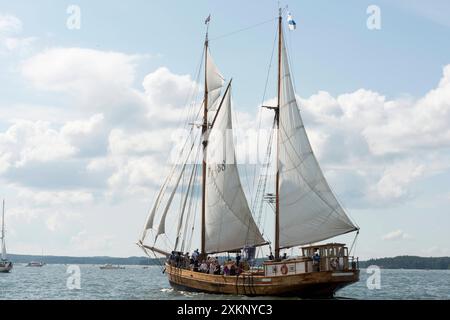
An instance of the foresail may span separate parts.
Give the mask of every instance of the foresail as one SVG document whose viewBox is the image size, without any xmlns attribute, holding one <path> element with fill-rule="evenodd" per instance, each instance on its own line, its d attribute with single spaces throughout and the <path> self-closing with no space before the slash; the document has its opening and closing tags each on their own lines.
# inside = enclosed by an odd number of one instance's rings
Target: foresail
<svg viewBox="0 0 450 320">
<path fill-rule="evenodd" d="M 310 145 L 298 107 L 290 73 L 287 53 L 283 38 L 282 44 L 281 89 L 280 95 L 279 162 L 280 183 L 279 189 L 280 223 L 280 247 L 288 247 L 317 242 L 358 229 L 348 217 L 332 192 L 321 170 Z"/>
<path fill-rule="evenodd" d="M 206 251 L 209 253 L 224 252 L 239 249 L 247 245 L 259 245 L 265 242 L 252 216 L 240 180 L 235 155 L 232 130 L 230 89 L 223 99 L 222 105 L 208 137 L 207 152 L 206 214 Z"/>
<path fill-rule="evenodd" d="M 142 233 L 141 237 L 139 241 L 143 243 L 147 235 L 148 230 L 154 229 L 155 225 L 154 221 L 159 208 L 163 201 L 165 193 L 171 182 L 173 177 L 179 164 L 174 164 L 169 174 L 166 178 L 160 189 L 152 208 L 148 216 L 144 225 L 144 229 Z M 173 188 L 168 200 L 166 201 L 166 205 L 159 224 L 157 228 L 157 232 L 156 236 L 165 233 L 165 222 L 167 214 L 174 196 L 179 184 L 185 168 L 187 163 L 190 159 L 191 153 L 194 147 L 194 143 L 192 143 L 189 148 L 186 152 L 184 163 L 176 180 L 174 188 Z M 184 148 L 188 146 L 186 144 L 181 151 L 184 152 Z M 181 152 L 180 157 L 184 156 Z"/>
<path fill-rule="evenodd" d="M 224 79 L 216 65 L 210 53 L 209 49 L 207 49 L 206 53 L 207 55 L 206 64 L 206 73 L 208 96 L 208 111 L 215 111 L 217 107 L 222 88 L 224 83 Z"/>
</svg>

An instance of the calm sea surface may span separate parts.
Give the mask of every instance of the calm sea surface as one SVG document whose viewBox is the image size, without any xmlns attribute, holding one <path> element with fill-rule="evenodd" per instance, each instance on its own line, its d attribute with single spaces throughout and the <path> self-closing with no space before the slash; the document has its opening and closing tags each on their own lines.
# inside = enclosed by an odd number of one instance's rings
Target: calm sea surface
<svg viewBox="0 0 450 320">
<path fill-rule="evenodd" d="M 172 290 L 165 276 L 161 272 L 160 267 L 152 266 L 145 269 L 141 266 L 128 266 L 124 269 L 116 270 L 101 270 L 97 265 L 80 265 L 80 289 L 67 289 L 68 278 L 72 275 L 67 272 L 68 265 L 47 265 L 41 268 L 31 268 L 16 264 L 10 274 L 0 274 L 0 299 L 223 299 L 237 298 L 233 296 L 228 296 L 181 292 Z M 369 276 L 363 268 L 360 281 L 338 292 L 337 298 L 360 299 L 450 299 L 450 270 L 381 270 L 381 288 L 377 290 L 369 290 L 366 285 L 366 281 Z M 246 296 L 241 299 L 251 299 Z"/>
</svg>

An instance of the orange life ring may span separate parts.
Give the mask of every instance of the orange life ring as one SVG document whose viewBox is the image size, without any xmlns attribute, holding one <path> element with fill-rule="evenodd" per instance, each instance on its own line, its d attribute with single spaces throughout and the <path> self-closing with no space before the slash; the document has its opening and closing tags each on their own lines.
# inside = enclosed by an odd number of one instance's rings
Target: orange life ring
<svg viewBox="0 0 450 320">
<path fill-rule="evenodd" d="M 281 268 L 281 271 L 283 275 L 286 275 L 288 272 L 288 268 L 286 264 L 283 264 Z"/>
</svg>

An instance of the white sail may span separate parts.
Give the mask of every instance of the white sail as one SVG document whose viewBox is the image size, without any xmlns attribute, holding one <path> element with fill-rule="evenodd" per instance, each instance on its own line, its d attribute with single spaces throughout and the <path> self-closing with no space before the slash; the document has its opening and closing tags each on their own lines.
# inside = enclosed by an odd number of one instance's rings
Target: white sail
<svg viewBox="0 0 450 320">
<path fill-rule="evenodd" d="M 154 204 L 146 220 L 143 231 L 141 237 L 139 241 L 143 242 L 147 235 L 148 230 L 153 229 L 154 225 L 154 220 L 157 213 L 163 197 L 168 186 L 178 165 L 176 163 L 172 168 L 169 174 L 166 178 L 163 184 L 160 189 Z M 183 170 L 190 156 L 194 146 L 194 144 L 192 144 L 188 152 L 186 160 L 184 163 Z M 183 152 L 186 145 L 185 144 L 180 155 L 181 158 Z M 158 227 L 158 231 L 159 229 L 162 227 Z M 177 186 L 178 184 L 180 182 L 177 182 Z M 165 213 L 163 216 L 167 215 Z"/>
<path fill-rule="evenodd" d="M 358 229 L 347 216 L 331 190 L 321 170 L 310 145 L 298 107 L 292 82 L 284 39 L 282 39 L 280 106 L 279 115 L 279 155 L 278 159 L 280 178 L 279 192 L 280 228 L 280 247 L 289 247 L 317 242 Z"/>
<path fill-rule="evenodd" d="M 252 216 L 241 184 L 235 157 L 232 129 L 230 89 L 223 98 L 223 102 L 208 138 L 207 150 L 206 215 L 205 219 L 206 229 L 206 252 L 211 253 L 229 251 L 239 249 L 247 245 L 259 245 L 265 242 Z"/>
<path fill-rule="evenodd" d="M 168 179 L 169 179 L 169 175 L 166 179 L 166 181 L 161 187 L 155 202 L 148 216 L 145 224 L 144 227 L 140 241 L 143 242 L 147 234 L 147 231 L 153 227 L 154 220 L 158 206 L 166 184 Z"/>
<path fill-rule="evenodd" d="M 5 241 L 6 240 L 2 239 L 2 251 L 1 258 L 2 260 L 6 260 L 7 258 L 6 248 Z"/>
<path fill-rule="evenodd" d="M 206 69 L 206 73 L 208 96 L 208 111 L 215 111 L 217 107 L 222 88 L 224 83 L 224 79 L 219 70 L 215 64 L 209 50 L 207 48 Z"/>
<path fill-rule="evenodd" d="M 177 179 L 174 187 L 167 202 L 166 206 L 161 218 L 156 237 L 166 232 L 166 223 L 167 213 L 168 213 L 174 197 L 178 188 L 180 182 L 182 177 L 183 177 L 184 172 L 187 162 L 183 164 L 183 166 L 179 175 Z"/>
</svg>

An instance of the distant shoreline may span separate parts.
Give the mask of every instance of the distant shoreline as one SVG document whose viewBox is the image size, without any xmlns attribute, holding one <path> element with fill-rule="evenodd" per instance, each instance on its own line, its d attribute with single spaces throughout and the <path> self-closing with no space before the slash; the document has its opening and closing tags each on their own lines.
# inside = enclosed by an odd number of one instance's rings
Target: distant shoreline
<svg viewBox="0 0 450 320">
<path fill-rule="evenodd" d="M 27 263 L 31 261 L 41 261 L 47 264 L 95 264 L 100 265 L 104 264 L 125 265 L 160 265 L 164 260 L 145 257 L 137 257 L 133 256 L 124 258 L 104 256 L 82 257 L 60 256 L 47 256 L 33 255 L 9 254 L 9 258 L 16 263 Z M 382 258 L 374 259 L 370 259 L 366 261 L 360 261 L 360 267 L 363 268 L 373 265 L 386 269 L 397 269 L 438 270 L 450 270 L 450 257 L 430 257 L 408 256 L 399 256 L 395 257 Z"/>
</svg>

